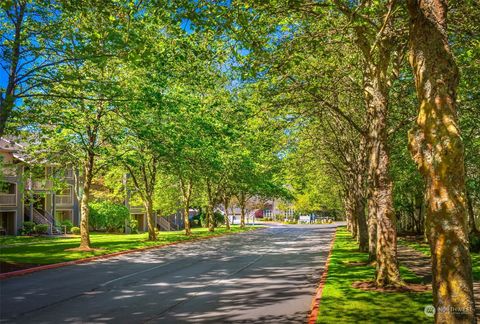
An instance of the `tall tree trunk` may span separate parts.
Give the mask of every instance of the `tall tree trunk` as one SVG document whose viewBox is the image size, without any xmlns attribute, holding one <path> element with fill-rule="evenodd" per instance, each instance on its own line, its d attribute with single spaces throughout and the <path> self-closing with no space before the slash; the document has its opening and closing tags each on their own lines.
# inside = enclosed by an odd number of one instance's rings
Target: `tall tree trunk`
<svg viewBox="0 0 480 324">
<path fill-rule="evenodd" d="M 369 254 L 369 262 L 372 262 L 376 260 L 376 242 L 377 238 L 376 237 L 377 229 L 376 216 L 377 214 L 374 202 L 371 198 L 368 201 L 368 224 L 369 246 L 368 250 Z"/>
<path fill-rule="evenodd" d="M 210 232 L 214 232 L 215 230 L 215 221 L 213 217 L 214 217 L 213 210 L 215 207 L 215 203 L 212 191 L 212 185 L 209 179 L 207 179 L 207 194 L 208 202 L 207 211 L 208 227 L 208 231 Z"/>
<path fill-rule="evenodd" d="M 145 198 L 144 204 L 146 211 L 147 216 L 148 236 L 148 240 L 151 241 L 156 241 L 157 239 L 155 229 L 155 216 L 153 210 L 153 202 L 150 193 L 150 195 Z"/>
<path fill-rule="evenodd" d="M 185 235 L 189 236 L 192 234 L 190 226 L 189 217 L 189 213 L 190 203 L 192 188 L 192 181 L 193 180 L 189 179 L 187 184 L 181 177 L 180 179 L 181 187 L 183 202 L 183 215 L 185 231 Z"/>
<path fill-rule="evenodd" d="M 245 216 L 246 200 L 246 196 L 244 193 L 240 193 L 239 201 L 241 209 L 241 219 L 240 226 L 241 228 L 245 228 L 246 224 L 245 223 Z"/>
<path fill-rule="evenodd" d="M 398 286 L 404 284 L 401 280 L 397 260 L 397 240 L 395 218 L 393 207 L 393 187 L 389 172 L 390 156 L 389 158 L 387 122 L 389 90 L 392 82 L 397 77 L 403 56 L 402 43 L 398 36 L 399 32 L 396 28 L 394 22 L 396 18 L 398 1 L 387 1 L 378 13 L 377 20 L 384 22 L 379 26 L 372 27 L 368 22 L 355 26 L 356 44 L 362 53 L 363 59 L 363 86 L 369 126 L 367 139 L 368 149 L 369 207 L 376 211 L 376 265 L 376 283 L 378 287 L 389 286 Z M 356 16 L 354 12 L 347 6 L 342 6 L 343 2 L 335 1 L 343 11 Z"/>
<path fill-rule="evenodd" d="M 356 204 L 355 189 L 353 186 L 353 181 L 350 181 L 349 187 L 350 187 L 347 192 L 346 203 L 345 202 L 346 217 L 350 226 L 348 228 L 352 235 L 352 238 L 357 238 L 358 230 L 358 224 L 356 210 Z"/>
<path fill-rule="evenodd" d="M 231 199 L 225 195 L 223 199 L 223 201 L 225 212 L 225 222 L 226 230 L 230 230 L 231 229 L 230 224 L 228 210 L 229 204 L 229 200 Z"/>
<path fill-rule="evenodd" d="M 419 169 L 426 181 L 426 227 L 432 257 L 433 283 L 433 298 L 436 309 L 435 318 L 436 323 L 476 323 L 473 291 L 471 263 L 469 250 L 465 190 L 465 177 L 463 144 L 458 125 L 456 101 L 456 91 L 459 79 L 458 70 L 449 46 L 447 34 L 447 1 L 443 0 L 420 1 L 416 0 L 408 0 L 408 8 L 411 19 L 410 34 L 410 62 L 414 73 L 418 99 L 420 104 L 416 124 L 409 134 L 409 149 Z"/>
<path fill-rule="evenodd" d="M 214 204 L 215 206 L 214 198 L 212 193 L 212 189 L 211 184 L 209 179 L 207 179 L 207 194 L 208 202 L 207 211 L 208 227 L 208 231 L 210 232 L 214 232 L 215 227 L 214 214 Z"/>
<path fill-rule="evenodd" d="M 473 205 L 473 201 L 470 194 L 469 193 L 467 189 L 466 193 L 467 205 L 467 210 L 469 222 L 469 230 L 468 228 L 469 233 L 471 233 L 480 234 L 477 228 L 476 223 L 474 210 Z"/>
<path fill-rule="evenodd" d="M 209 208 L 208 203 L 205 207 L 204 205 L 205 209 L 205 219 L 204 217 L 205 223 L 204 221 L 203 227 L 207 228 L 208 230 L 210 227 L 211 223 L 211 219 L 209 211 Z"/>
<path fill-rule="evenodd" d="M 356 197 L 357 200 L 355 206 L 355 211 L 356 217 L 358 224 L 358 236 L 359 250 L 363 252 L 368 252 L 369 238 L 368 233 L 367 218 L 365 212 L 365 202 L 363 197 L 361 194 Z"/>
<path fill-rule="evenodd" d="M 395 219 L 395 215 L 393 207 L 393 185 L 389 173 L 390 158 L 388 149 L 387 138 L 388 92 L 388 85 L 385 77 L 388 65 L 384 66 L 370 66 L 366 74 L 365 87 L 367 95 L 367 104 L 369 108 L 370 119 L 369 142 L 370 151 L 369 162 L 369 182 L 370 198 L 376 212 L 376 225 L 377 229 L 376 236 L 376 283 L 378 287 L 389 286 L 397 286 L 402 284 L 402 282 L 397 262 L 397 240 Z M 384 54 L 387 60 L 388 55 Z"/>
<path fill-rule="evenodd" d="M 81 200 L 81 217 L 80 228 L 81 240 L 79 248 L 87 250 L 91 249 L 91 245 L 89 233 L 89 209 L 90 191 L 91 185 L 93 178 L 94 156 L 93 152 L 88 152 L 87 160 L 85 162 L 84 169 L 83 188 L 83 192 Z"/>
<path fill-rule="evenodd" d="M 352 215 L 353 213 L 351 207 L 351 203 L 349 197 L 349 193 L 348 189 L 345 193 L 344 201 L 345 217 L 347 225 L 347 229 L 351 234 L 353 229 L 352 220 Z"/>
<path fill-rule="evenodd" d="M 210 232 L 214 232 L 215 228 L 214 213 L 214 209 L 212 205 L 209 205 L 208 208 L 207 213 L 209 221 L 208 230 Z"/>
<path fill-rule="evenodd" d="M 365 137 L 362 137 L 359 154 L 355 160 L 353 161 L 354 165 L 355 174 L 352 175 L 354 180 L 355 196 L 355 213 L 358 225 L 358 236 L 359 250 L 363 252 L 368 252 L 369 241 L 367 220 L 365 208 L 366 201 L 365 200 L 365 187 L 364 180 L 367 167 L 367 163 L 368 159 L 366 157 L 367 150 L 366 141 Z"/>
<path fill-rule="evenodd" d="M 422 194 L 417 194 L 414 198 L 414 205 L 415 225 L 415 233 L 418 234 L 423 234 L 424 232 L 424 202 L 424 193 Z"/>
</svg>

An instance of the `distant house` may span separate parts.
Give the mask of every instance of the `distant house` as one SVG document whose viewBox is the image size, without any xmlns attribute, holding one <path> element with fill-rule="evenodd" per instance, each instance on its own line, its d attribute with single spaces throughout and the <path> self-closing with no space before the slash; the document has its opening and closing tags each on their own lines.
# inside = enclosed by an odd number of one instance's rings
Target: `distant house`
<svg viewBox="0 0 480 324">
<path fill-rule="evenodd" d="M 134 192 L 127 187 L 126 189 L 125 206 L 129 209 L 131 218 L 136 220 L 138 223 L 138 229 L 140 232 L 144 232 L 148 231 L 148 224 L 146 211 L 145 207 L 137 202 L 139 200 L 131 199 L 136 197 L 134 197 Z M 170 231 L 182 229 L 184 228 L 183 216 L 180 210 L 174 214 L 166 216 L 161 216 L 159 211 L 154 211 L 155 217 L 155 226 L 158 230 L 163 231 Z"/>
<path fill-rule="evenodd" d="M 0 165 L 2 169 L 0 173 L 0 234 L 7 235 L 17 235 L 25 221 L 32 221 L 38 224 L 49 224 L 49 232 L 54 233 L 61 230 L 56 227 L 64 220 L 70 220 L 73 224 L 78 226 L 80 217 L 79 206 L 73 187 L 74 183 L 72 168 L 58 167 L 46 164 L 33 163 L 25 154 L 26 145 L 4 138 L 0 138 Z"/>
<path fill-rule="evenodd" d="M 163 231 L 172 231 L 182 229 L 184 228 L 183 217 L 181 211 L 171 215 L 165 216 L 160 216 L 156 210 L 155 213 L 155 226 L 158 230 Z M 141 232 L 146 232 L 148 229 L 147 216 L 145 208 L 142 206 L 129 206 L 127 202 L 127 206 L 130 212 L 131 218 L 137 220 L 138 224 L 138 230 Z"/>
</svg>

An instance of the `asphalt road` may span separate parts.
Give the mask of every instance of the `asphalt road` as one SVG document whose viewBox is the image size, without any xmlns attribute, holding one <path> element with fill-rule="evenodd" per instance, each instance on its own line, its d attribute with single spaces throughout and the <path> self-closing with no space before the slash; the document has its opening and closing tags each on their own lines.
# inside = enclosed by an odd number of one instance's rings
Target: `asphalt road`
<svg viewBox="0 0 480 324">
<path fill-rule="evenodd" d="M 7 279 L 0 282 L 0 322 L 5 323 L 233 323 L 305 323 L 313 296 L 321 276 L 334 230 L 334 225 L 295 226 L 277 226 L 262 230 L 172 246 L 164 248 L 134 253 L 94 262 L 38 272 L 26 276 Z"/>
</svg>

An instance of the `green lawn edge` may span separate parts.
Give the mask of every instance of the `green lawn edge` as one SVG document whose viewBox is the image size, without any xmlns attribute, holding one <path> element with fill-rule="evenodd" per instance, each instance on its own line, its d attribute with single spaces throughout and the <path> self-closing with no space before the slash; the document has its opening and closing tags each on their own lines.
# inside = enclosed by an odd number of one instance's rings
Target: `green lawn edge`
<svg viewBox="0 0 480 324">
<path fill-rule="evenodd" d="M 371 266 L 349 266 L 348 262 L 368 262 L 368 253 L 359 252 L 357 244 L 345 227 L 338 227 L 332 252 L 328 273 L 321 300 L 317 323 L 433 323 L 433 319 L 424 314 L 424 307 L 432 304 L 432 292 L 412 293 L 403 292 L 401 293 L 365 291 L 351 287 L 354 281 L 368 281 L 374 278 L 375 269 Z M 401 267 L 402 277 L 409 282 L 421 282 L 421 278 L 417 277 L 405 267 Z"/>
<path fill-rule="evenodd" d="M 91 252 L 65 251 L 79 246 L 80 237 L 69 238 L 31 237 L 32 241 L 28 241 L 26 237 L 20 237 L 14 238 L 10 237 L 4 238 L 0 242 L 0 246 L 21 244 L 17 246 L 6 247 L 0 248 L 0 262 L 14 264 L 44 265 L 77 260 L 86 258 L 114 253 L 151 247 L 161 247 L 168 244 L 179 242 L 184 242 L 207 237 L 235 234 L 265 228 L 261 226 L 247 226 L 244 230 L 237 226 L 232 226 L 232 230 L 228 231 L 223 228 L 218 228 L 212 233 L 205 228 L 193 228 L 191 236 L 185 236 L 183 231 L 160 232 L 157 241 L 147 241 L 148 233 L 134 234 L 121 234 L 91 233 L 91 237 L 92 247 L 98 249 Z"/>
</svg>

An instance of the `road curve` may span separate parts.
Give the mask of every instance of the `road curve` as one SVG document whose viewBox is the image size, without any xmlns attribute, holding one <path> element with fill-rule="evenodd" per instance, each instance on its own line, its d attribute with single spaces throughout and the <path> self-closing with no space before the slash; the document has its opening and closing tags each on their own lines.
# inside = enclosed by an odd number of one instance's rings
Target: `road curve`
<svg viewBox="0 0 480 324">
<path fill-rule="evenodd" d="M 183 244 L 115 257 L 110 259 L 43 271 L 20 277 L 0 281 L 0 322 L 5 323 L 223 323 L 305 323 L 314 293 L 325 264 L 335 225 L 274 226 L 267 229 Z"/>
</svg>

